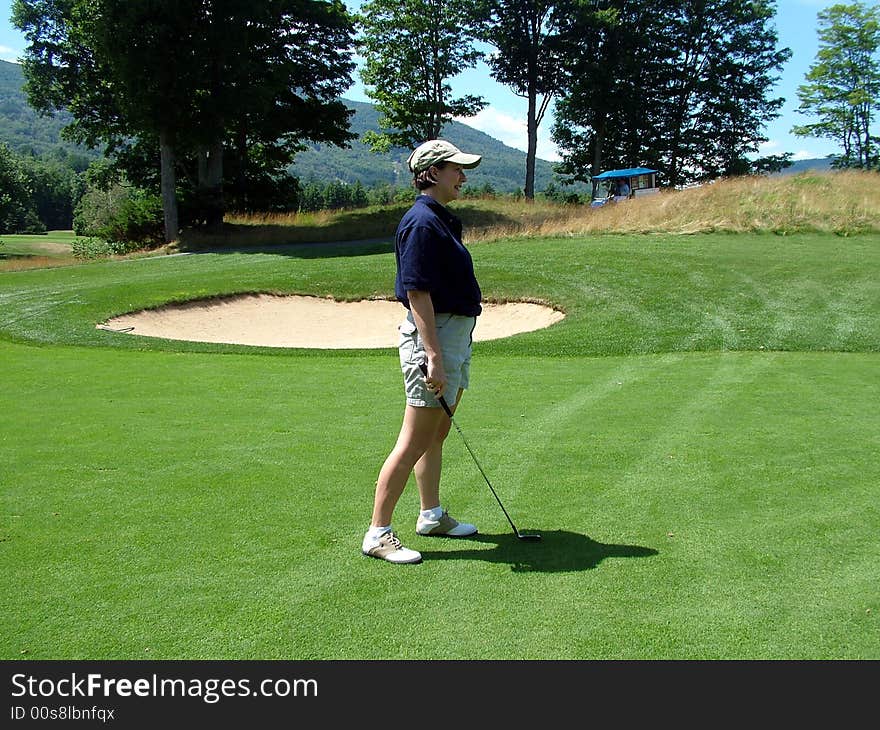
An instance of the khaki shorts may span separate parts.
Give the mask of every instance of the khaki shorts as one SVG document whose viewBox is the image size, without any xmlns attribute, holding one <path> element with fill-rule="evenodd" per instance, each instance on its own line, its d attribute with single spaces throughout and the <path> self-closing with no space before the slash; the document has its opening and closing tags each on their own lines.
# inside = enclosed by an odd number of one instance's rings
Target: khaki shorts
<svg viewBox="0 0 880 730">
<path fill-rule="evenodd" d="M 450 408 L 454 405 L 460 389 L 466 389 L 469 384 L 469 370 L 472 347 L 472 335 L 477 318 L 438 312 L 435 316 L 436 328 L 448 382 L 443 396 Z M 407 317 L 399 327 L 400 334 L 399 353 L 404 380 L 407 404 L 419 407 L 440 407 L 439 401 L 425 383 L 425 377 L 418 364 L 427 360 L 424 347 L 411 313 L 407 311 Z"/>
</svg>

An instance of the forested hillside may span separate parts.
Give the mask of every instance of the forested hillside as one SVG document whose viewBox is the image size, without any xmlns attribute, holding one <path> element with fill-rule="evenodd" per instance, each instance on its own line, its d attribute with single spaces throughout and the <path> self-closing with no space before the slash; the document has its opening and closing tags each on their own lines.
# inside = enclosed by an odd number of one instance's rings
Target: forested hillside
<svg viewBox="0 0 880 730">
<path fill-rule="evenodd" d="M 61 129 L 71 120 L 65 111 L 49 118 L 41 116 L 28 105 L 22 88 L 24 81 L 21 66 L 0 60 L 0 141 L 5 142 L 17 153 L 43 155 L 60 147 L 70 154 L 82 154 L 97 159 L 101 151 L 85 149 L 61 139 Z M 290 171 L 304 181 L 355 183 L 358 179 L 366 188 L 384 184 L 409 186 L 409 179 L 405 165 L 409 150 L 397 149 L 381 155 L 374 154 L 361 141 L 354 141 L 350 150 L 327 145 L 312 145 L 298 156 Z M 513 192 L 522 188 L 525 176 L 525 153 L 507 146 L 486 134 L 460 123 L 451 123 L 444 132 L 445 137 L 461 148 L 484 154 L 484 163 L 469 176 L 471 185 L 481 187 L 487 184 L 497 192 Z M 379 114 L 372 105 L 346 100 L 346 105 L 355 110 L 350 127 L 360 137 L 369 129 L 377 130 Z M 536 169 L 536 190 L 543 191 L 554 177 L 551 163 L 538 159 Z"/>
<path fill-rule="evenodd" d="M 345 100 L 346 104 L 355 111 L 351 121 L 351 129 L 359 136 L 350 149 L 343 149 L 329 145 L 312 145 L 298 156 L 290 171 L 304 182 L 314 181 L 322 183 L 338 181 L 352 184 L 359 180 L 367 188 L 386 184 L 404 187 L 409 185 L 406 160 L 409 150 L 395 149 L 386 154 L 376 155 L 359 140 L 367 130 L 377 130 L 379 114 L 371 104 Z M 69 155 L 97 159 L 100 155 L 100 150 L 90 150 L 63 140 L 60 131 L 71 119 L 65 111 L 51 117 L 42 117 L 29 106 L 22 88 L 24 81 L 20 66 L 0 60 L 0 142 L 4 142 L 15 152 L 40 156 L 62 149 Z M 469 175 L 469 184 L 475 187 L 489 186 L 499 194 L 522 190 L 525 174 L 525 153 L 507 146 L 488 135 L 464 124 L 453 122 L 444 131 L 444 136 L 458 146 L 484 155 L 484 163 Z M 538 159 L 536 166 L 536 191 L 543 191 L 553 181 L 561 188 L 554 175 L 552 163 Z M 811 169 L 829 169 L 830 160 L 798 160 L 782 174 L 791 174 Z M 584 192 L 584 186 L 579 185 L 562 190 Z"/>
<path fill-rule="evenodd" d="M 811 170 L 826 171 L 831 170 L 831 158 L 820 158 L 816 159 L 809 159 L 793 161 L 790 166 L 776 174 L 783 175 L 792 175 L 797 174 Z"/>
<path fill-rule="evenodd" d="M 31 154 L 39 156 L 56 151 L 59 147 L 65 150 L 68 154 L 96 159 L 100 156 L 100 151 L 88 149 L 62 140 L 60 134 L 63 127 L 71 121 L 71 116 L 64 111 L 51 117 L 43 117 L 27 104 L 26 96 L 23 90 L 24 79 L 20 65 L 0 60 L 0 142 L 5 142 L 13 152 L 21 154 Z"/>
<path fill-rule="evenodd" d="M 356 140 L 350 149 L 345 150 L 329 146 L 314 146 L 298 156 L 292 170 L 304 181 L 311 179 L 322 181 L 338 180 L 349 183 L 359 180 L 367 187 L 383 184 L 409 186 L 409 175 L 405 166 L 409 151 L 399 148 L 382 155 L 371 153 L 368 146 Z M 490 185 L 496 192 L 512 192 L 522 189 L 525 177 L 525 153 L 507 146 L 486 134 L 461 123 L 453 122 L 444 129 L 443 136 L 462 149 L 483 154 L 483 163 L 469 175 L 469 184 L 476 186 Z M 378 130 L 379 113 L 372 105 L 346 100 L 346 104 L 355 111 L 350 128 L 361 138 L 367 130 Z M 543 191 L 554 177 L 552 162 L 538 160 L 536 166 L 536 190 Z"/>
</svg>

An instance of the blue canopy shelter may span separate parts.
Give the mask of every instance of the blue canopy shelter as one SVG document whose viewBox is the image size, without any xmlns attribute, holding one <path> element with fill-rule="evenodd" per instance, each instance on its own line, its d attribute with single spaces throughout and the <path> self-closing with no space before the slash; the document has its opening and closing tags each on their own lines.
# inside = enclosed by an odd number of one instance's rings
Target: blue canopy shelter
<svg viewBox="0 0 880 730">
<path fill-rule="evenodd" d="M 632 197 L 655 193 L 659 191 L 656 182 L 657 170 L 641 167 L 622 169 L 606 171 L 591 177 L 592 186 L 592 206 L 601 206 L 610 200 L 619 201 Z"/>
</svg>

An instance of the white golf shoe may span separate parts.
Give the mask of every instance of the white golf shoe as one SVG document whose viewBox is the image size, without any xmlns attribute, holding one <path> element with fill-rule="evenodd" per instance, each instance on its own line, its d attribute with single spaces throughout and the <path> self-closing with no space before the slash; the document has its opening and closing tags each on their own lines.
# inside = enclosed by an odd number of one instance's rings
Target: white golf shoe
<svg viewBox="0 0 880 730">
<path fill-rule="evenodd" d="M 421 563 L 422 557 L 419 552 L 404 547 L 393 531 L 389 530 L 374 540 L 365 537 L 362 547 L 363 554 L 369 556 L 385 560 L 392 563 L 405 564 Z"/>
<path fill-rule="evenodd" d="M 444 510 L 441 516 L 438 520 L 432 520 L 420 515 L 417 521 L 416 531 L 419 535 L 429 536 L 466 537 L 478 533 L 477 527 L 468 523 L 461 523 L 449 516 L 447 511 Z"/>
</svg>

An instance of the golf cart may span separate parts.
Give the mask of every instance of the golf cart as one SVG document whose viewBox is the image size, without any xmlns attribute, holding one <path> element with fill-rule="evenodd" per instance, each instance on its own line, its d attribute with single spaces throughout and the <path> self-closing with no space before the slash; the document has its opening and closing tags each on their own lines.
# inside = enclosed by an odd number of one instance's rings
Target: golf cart
<svg viewBox="0 0 880 730">
<path fill-rule="evenodd" d="M 592 187 L 591 207 L 601 207 L 610 201 L 619 202 L 633 197 L 656 193 L 660 190 L 656 184 L 656 178 L 657 170 L 640 167 L 607 171 L 591 177 Z"/>
</svg>

